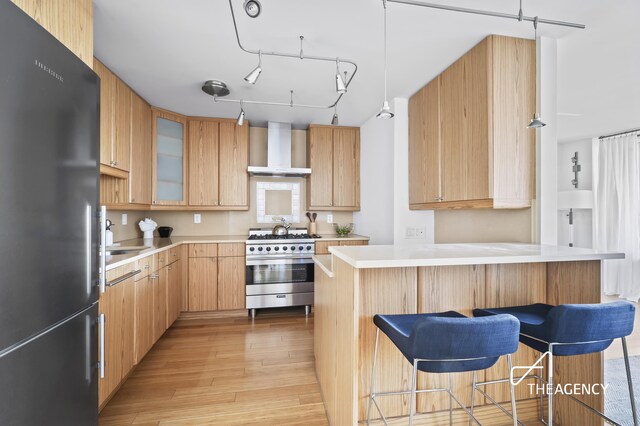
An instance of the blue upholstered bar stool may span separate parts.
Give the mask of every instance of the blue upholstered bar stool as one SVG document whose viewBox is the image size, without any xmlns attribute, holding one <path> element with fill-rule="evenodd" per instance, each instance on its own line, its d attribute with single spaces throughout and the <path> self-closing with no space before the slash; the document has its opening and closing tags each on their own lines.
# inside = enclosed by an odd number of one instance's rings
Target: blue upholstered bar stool
<svg viewBox="0 0 640 426">
<path fill-rule="evenodd" d="M 600 352 L 608 348 L 614 339 L 620 338 L 622 343 L 634 424 L 638 426 L 638 416 L 636 410 L 626 342 L 626 337 L 632 333 L 634 324 L 635 308 L 633 304 L 622 301 L 603 304 L 568 304 L 556 306 L 538 303 L 530 305 L 500 308 L 474 309 L 474 316 L 481 317 L 509 314 L 515 316 L 520 322 L 520 342 L 544 354 L 548 352 L 548 378 L 545 382 L 542 372 L 539 376 L 530 376 L 546 383 L 553 390 L 553 357 L 578 355 Z M 567 394 L 572 399 L 613 424 L 618 424 L 600 412 L 572 396 Z M 553 391 L 548 396 L 548 424 L 553 425 Z"/>
<path fill-rule="evenodd" d="M 374 315 L 374 323 L 377 327 L 371 383 L 370 399 L 367 416 L 367 424 L 369 424 L 372 405 L 376 407 L 386 426 L 387 421 L 376 400 L 379 396 L 411 394 L 409 424 L 412 426 L 416 409 L 416 393 L 446 391 L 450 398 L 449 416 L 452 423 L 453 399 L 469 415 L 470 420 L 480 424 L 473 415 L 453 394 L 450 373 L 482 370 L 493 366 L 501 356 L 506 355 L 511 366 L 511 356 L 518 348 L 519 321 L 511 315 L 499 315 L 482 318 L 469 318 L 457 312 L 451 311 L 442 313 L 397 315 Z M 413 366 L 412 389 L 392 392 L 375 392 L 375 376 L 380 330 L 389 338 Z M 417 370 L 429 373 L 449 373 L 449 388 L 417 390 Z M 517 422 L 514 390 L 512 385 L 511 397 L 514 426 Z"/>
</svg>

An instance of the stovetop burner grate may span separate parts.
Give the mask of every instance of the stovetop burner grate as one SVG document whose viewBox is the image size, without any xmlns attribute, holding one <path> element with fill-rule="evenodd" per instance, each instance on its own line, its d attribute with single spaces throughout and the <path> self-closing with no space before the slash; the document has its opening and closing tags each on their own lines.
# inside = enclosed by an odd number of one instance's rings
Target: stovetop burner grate
<svg viewBox="0 0 640 426">
<path fill-rule="evenodd" d="M 269 234 L 265 235 L 250 235 L 247 240 L 286 240 L 307 239 L 311 239 L 320 238 L 320 236 L 315 234 L 314 235 L 308 234 L 298 234 L 278 235 Z"/>
</svg>

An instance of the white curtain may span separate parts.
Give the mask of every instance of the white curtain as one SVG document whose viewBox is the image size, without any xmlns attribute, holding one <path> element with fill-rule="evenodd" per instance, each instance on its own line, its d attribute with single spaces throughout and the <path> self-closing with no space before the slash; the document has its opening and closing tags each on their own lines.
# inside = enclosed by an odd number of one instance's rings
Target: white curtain
<svg viewBox="0 0 640 426">
<path fill-rule="evenodd" d="M 629 300 L 638 301 L 640 297 L 640 136 L 636 132 L 604 139 L 593 139 L 594 201 L 594 247 L 600 250 L 625 253 L 626 257 L 622 260 L 604 260 L 602 281 L 605 294 L 616 295 Z"/>
</svg>

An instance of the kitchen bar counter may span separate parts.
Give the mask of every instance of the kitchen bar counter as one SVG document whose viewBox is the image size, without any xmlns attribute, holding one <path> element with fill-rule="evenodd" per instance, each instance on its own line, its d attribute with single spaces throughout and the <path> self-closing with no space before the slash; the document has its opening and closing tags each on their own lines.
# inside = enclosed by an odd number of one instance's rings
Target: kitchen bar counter
<svg viewBox="0 0 640 426">
<path fill-rule="evenodd" d="M 599 303 L 601 296 L 601 262 L 625 257 L 619 253 L 601 253 L 593 250 L 524 244 L 444 244 L 446 245 L 330 247 L 331 259 L 316 254 L 314 340 L 316 370 L 329 420 L 332 425 L 354 425 L 366 419 L 376 328 L 373 323 L 374 314 L 408 314 L 442 312 L 452 309 L 470 317 L 474 308 L 512 306 L 539 303 L 555 305 L 569 303 Z M 408 390 L 411 382 L 412 367 L 385 336 L 381 335 L 375 383 L 378 391 Z M 555 379 L 562 384 L 580 383 L 587 384 L 603 383 L 603 365 L 601 353 L 571 357 L 559 357 L 554 360 Z M 554 403 L 557 424 L 602 425 L 600 419 L 566 398 L 558 397 Z M 448 409 L 450 399 L 441 393 L 418 394 L 418 412 L 427 413 Z M 409 414 L 409 397 L 386 397 L 378 400 L 387 418 Z M 453 374 L 453 392 L 466 406 L 470 403 L 472 374 Z M 418 388 L 440 388 L 448 385 L 446 375 L 419 373 Z M 540 354 L 521 344 L 513 359 L 515 366 L 531 366 Z M 478 380 L 493 380 L 510 376 L 504 360 L 491 368 L 478 373 Z M 486 389 L 498 401 L 508 401 L 509 393 L 507 384 L 494 384 Z M 585 402 L 601 411 L 604 407 L 603 395 L 578 395 Z M 526 381 L 516 387 L 516 400 L 535 399 Z M 488 403 L 481 394 L 475 393 L 475 405 Z M 380 417 L 374 408 L 372 418 Z"/>
</svg>

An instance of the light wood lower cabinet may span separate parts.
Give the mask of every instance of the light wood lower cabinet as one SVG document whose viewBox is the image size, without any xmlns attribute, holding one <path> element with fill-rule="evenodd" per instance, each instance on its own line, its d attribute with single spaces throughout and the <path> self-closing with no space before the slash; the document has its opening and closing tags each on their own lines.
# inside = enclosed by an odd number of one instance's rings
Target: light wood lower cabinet
<svg viewBox="0 0 640 426">
<path fill-rule="evenodd" d="M 167 328 L 167 301 L 168 275 L 168 267 L 163 267 L 156 274 L 150 276 L 154 286 L 153 291 L 154 306 L 153 329 L 154 343 L 160 338 Z"/>
<path fill-rule="evenodd" d="M 188 308 L 190 312 L 201 311 L 212 311 L 217 310 L 217 257 L 200 257 L 196 258 L 189 258 L 188 295 L 189 299 Z"/>
<path fill-rule="evenodd" d="M 135 360 L 136 364 L 140 362 L 150 349 L 155 342 L 154 337 L 154 288 L 155 284 L 149 275 L 135 282 Z"/>
<path fill-rule="evenodd" d="M 245 257 L 218 257 L 218 303 L 217 308 L 221 310 L 245 309 Z"/>
<path fill-rule="evenodd" d="M 99 405 L 102 405 L 118 386 L 124 377 L 126 377 L 133 367 L 134 363 L 134 318 L 135 312 L 134 303 L 135 293 L 133 277 L 108 288 L 99 298 L 99 313 L 105 315 L 105 334 L 104 338 L 105 346 L 105 377 L 99 380 Z M 107 279 L 111 280 L 131 271 L 131 267 L 126 266 L 109 272 Z"/>
<path fill-rule="evenodd" d="M 245 247 L 244 243 L 224 243 L 222 244 L 190 244 L 188 249 L 188 302 L 185 308 L 190 312 L 245 309 L 245 259 L 244 255 Z"/>
<path fill-rule="evenodd" d="M 167 266 L 168 274 L 167 297 L 167 317 L 166 328 L 169 328 L 179 316 L 181 310 L 182 296 L 182 260 L 179 259 Z"/>
<path fill-rule="evenodd" d="M 343 246 L 364 245 L 368 245 L 368 240 L 341 240 L 343 241 L 335 240 L 328 241 L 315 241 L 315 254 L 320 255 L 330 254 L 328 248 L 334 246 Z"/>
</svg>

